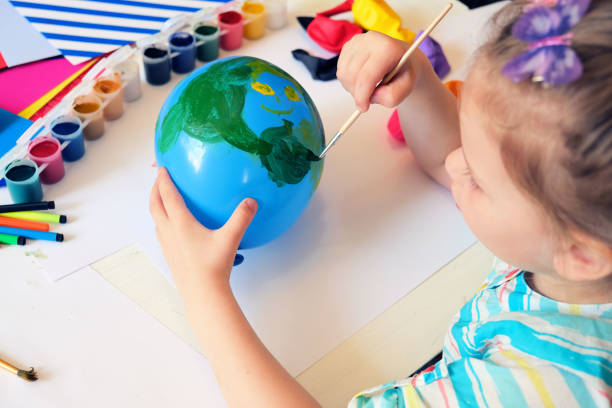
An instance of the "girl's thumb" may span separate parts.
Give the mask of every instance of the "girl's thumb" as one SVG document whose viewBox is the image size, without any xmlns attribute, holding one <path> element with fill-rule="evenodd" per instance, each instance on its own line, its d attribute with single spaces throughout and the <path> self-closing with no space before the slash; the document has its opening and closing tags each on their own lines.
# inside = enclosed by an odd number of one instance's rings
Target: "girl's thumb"
<svg viewBox="0 0 612 408">
<path fill-rule="evenodd" d="M 222 228 L 223 233 L 233 242 L 234 242 L 237 248 L 243 236 L 255 215 L 257 210 L 257 201 L 251 198 L 247 198 L 239 204 L 230 218 Z"/>
</svg>

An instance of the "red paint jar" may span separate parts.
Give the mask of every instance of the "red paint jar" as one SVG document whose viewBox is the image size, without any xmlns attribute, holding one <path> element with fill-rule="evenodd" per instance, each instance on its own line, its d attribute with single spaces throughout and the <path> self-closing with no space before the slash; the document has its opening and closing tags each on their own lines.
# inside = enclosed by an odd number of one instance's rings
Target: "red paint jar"
<svg viewBox="0 0 612 408">
<path fill-rule="evenodd" d="M 28 146 L 28 157 L 40 167 L 44 164 L 48 165 L 40 174 L 40 181 L 46 184 L 52 184 L 58 182 L 64 177 L 65 171 L 61 151 L 61 146 L 58 140 L 49 136 L 44 136 L 33 139 Z"/>
<path fill-rule="evenodd" d="M 227 11 L 218 15 L 218 23 L 221 34 L 220 39 L 220 47 L 226 50 L 234 50 L 240 48 L 242 44 L 243 30 L 243 19 L 241 14 L 235 11 Z"/>
</svg>

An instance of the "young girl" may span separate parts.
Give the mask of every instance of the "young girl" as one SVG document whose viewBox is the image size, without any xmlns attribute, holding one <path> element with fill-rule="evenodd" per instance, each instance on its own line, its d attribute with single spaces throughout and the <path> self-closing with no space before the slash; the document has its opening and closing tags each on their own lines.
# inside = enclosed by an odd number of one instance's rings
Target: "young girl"
<svg viewBox="0 0 612 408">
<path fill-rule="evenodd" d="M 612 396 L 612 82 L 612 1 L 600 0 L 516 1 L 501 10 L 493 20 L 498 32 L 479 51 L 461 93 L 458 110 L 455 97 L 439 82 L 423 53 L 413 55 L 410 65 L 385 86 L 375 89 L 380 79 L 396 64 L 408 45 L 375 32 L 358 36 L 345 45 L 339 60 L 338 77 L 364 112 L 371 102 L 398 107 L 405 139 L 422 169 L 451 191 L 471 230 L 501 260 L 477 294 L 461 309 L 447 335 L 441 362 L 414 377 L 386 384 L 360 394 L 349 403 L 350 407 L 460 406 L 494 407 L 551 406 L 611 406 Z M 157 225 L 158 237 L 190 320 L 213 369 L 229 407 L 307 407 L 319 405 L 271 356 L 249 325 L 234 298 L 228 281 L 240 239 L 256 212 L 257 202 L 246 198 L 221 230 L 208 231 L 191 216 L 165 170 L 161 169 L 151 197 L 151 211 Z"/>
</svg>

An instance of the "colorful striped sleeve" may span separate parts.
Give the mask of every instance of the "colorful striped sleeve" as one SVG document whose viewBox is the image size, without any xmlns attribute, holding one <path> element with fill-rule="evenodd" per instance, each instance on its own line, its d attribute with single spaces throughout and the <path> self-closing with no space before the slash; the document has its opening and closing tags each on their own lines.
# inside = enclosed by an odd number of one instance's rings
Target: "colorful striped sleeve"
<svg viewBox="0 0 612 408">
<path fill-rule="evenodd" d="M 445 339 L 442 361 L 418 375 L 370 389 L 353 397 L 348 408 L 367 407 L 568 407 L 612 407 L 612 304 L 575 305 L 555 301 L 534 291 L 527 285 L 523 272 L 502 263 L 497 263 L 493 272 L 479 291 L 460 310 Z"/>
</svg>

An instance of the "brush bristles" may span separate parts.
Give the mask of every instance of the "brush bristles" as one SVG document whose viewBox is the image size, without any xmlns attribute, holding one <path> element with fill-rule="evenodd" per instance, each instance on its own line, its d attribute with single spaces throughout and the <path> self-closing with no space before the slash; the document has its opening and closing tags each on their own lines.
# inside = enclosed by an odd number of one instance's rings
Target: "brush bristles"
<svg viewBox="0 0 612 408">
<path fill-rule="evenodd" d="M 23 379 L 27 381 L 36 381 L 38 378 L 36 371 L 31 367 L 29 371 L 22 370 L 18 370 L 18 371 L 17 375 Z"/>
</svg>

